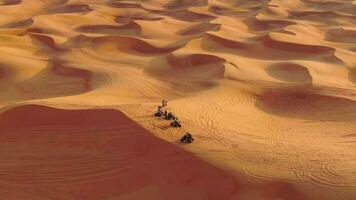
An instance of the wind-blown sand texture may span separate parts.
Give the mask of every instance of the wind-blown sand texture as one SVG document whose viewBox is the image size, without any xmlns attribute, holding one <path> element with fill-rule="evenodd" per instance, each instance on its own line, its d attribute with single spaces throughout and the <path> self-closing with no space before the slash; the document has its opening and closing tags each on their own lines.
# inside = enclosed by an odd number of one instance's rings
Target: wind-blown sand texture
<svg viewBox="0 0 356 200">
<path fill-rule="evenodd" d="M 210 200 L 315 200 L 356 200 L 356 0 L 100 0 L 0 0 L 0 149 L 0 199 L 13 200 L 100 200 L 165 199 Z M 152 117 L 162 98 L 168 99 L 168 109 L 180 117 L 182 129 L 171 128 L 168 121 Z M 183 145 L 178 141 L 187 130 L 196 138 L 191 145 Z"/>
</svg>

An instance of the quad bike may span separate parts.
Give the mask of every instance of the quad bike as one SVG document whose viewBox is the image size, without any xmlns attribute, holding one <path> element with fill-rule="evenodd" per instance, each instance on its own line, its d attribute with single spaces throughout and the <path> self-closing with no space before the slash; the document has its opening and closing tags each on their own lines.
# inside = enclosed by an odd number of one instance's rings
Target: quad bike
<svg viewBox="0 0 356 200">
<path fill-rule="evenodd" d="M 181 125 L 179 121 L 175 120 L 169 124 L 172 126 L 177 128 L 182 126 Z"/>
<path fill-rule="evenodd" d="M 193 139 L 194 140 L 191 134 L 190 133 L 186 133 L 181 139 L 180 141 L 183 143 L 192 143 Z"/>
<path fill-rule="evenodd" d="M 175 118 L 176 117 L 172 114 L 174 113 L 169 112 L 165 117 L 166 120 L 174 120 Z"/>
<path fill-rule="evenodd" d="M 163 112 L 161 111 L 157 111 L 154 115 L 154 116 L 159 117 L 163 116 Z"/>
<path fill-rule="evenodd" d="M 163 116 L 164 114 L 161 106 L 158 106 L 158 110 L 157 111 L 154 115 L 154 116 L 159 117 Z"/>
</svg>

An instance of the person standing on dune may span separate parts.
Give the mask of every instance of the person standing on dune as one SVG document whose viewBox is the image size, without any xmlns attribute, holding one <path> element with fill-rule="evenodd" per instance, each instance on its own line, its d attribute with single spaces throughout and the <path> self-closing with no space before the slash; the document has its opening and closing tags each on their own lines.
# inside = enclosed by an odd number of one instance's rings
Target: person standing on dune
<svg viewBox="0 0 356 200">
<path fill-rule="evenodd" d="M 163 109 L 165 107 L 167 107 L 167 102 L 168 104 L 167 100 L 163 99 L 162 101 L 162 105 Z"/>
</svg>

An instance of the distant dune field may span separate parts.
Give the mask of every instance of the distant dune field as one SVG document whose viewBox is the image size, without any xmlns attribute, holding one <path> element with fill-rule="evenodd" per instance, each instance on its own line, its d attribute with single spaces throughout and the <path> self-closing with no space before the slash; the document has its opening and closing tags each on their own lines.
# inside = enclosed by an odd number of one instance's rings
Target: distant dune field
<svg viewBox="0 0 356 200">
<path fill-rule="evenodd" d="M 86 0 L 0 0 L 0 199 L 13 200 L 168 200 L 320 200 L 356 200 L 356 0 Z M 169 127 L 169 121 L 152 116 L 163 98 L 168 100 L 168 111 L 174 112 L 182 122 L 182 128 Z M 189 131 L 195 139 L 192 144 L 181 144 L 180 138 Z"/>
</svg>

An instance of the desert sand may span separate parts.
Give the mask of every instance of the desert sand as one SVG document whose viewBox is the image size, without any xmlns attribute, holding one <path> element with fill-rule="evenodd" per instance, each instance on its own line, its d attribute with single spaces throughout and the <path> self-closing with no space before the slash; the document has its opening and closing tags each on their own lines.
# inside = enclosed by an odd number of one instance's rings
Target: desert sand
<svg viewBox="0 0 356 200">
<path fill-rule="evenodd" d="M 130 200 L 134 199 L 243 200 L 356 200 L 356 0 L 100 0 L 0 0 L 0 199 L 13 200 Z M 166 120 L 152 116 L 163 98 L 168 100 L 168 110 L 174 112 L 182 121 L 182 128 L 172 128 Z M 196 138 L 192 144 L 181 144 L 179 140 L 188 130 Z"/>
</svg>

